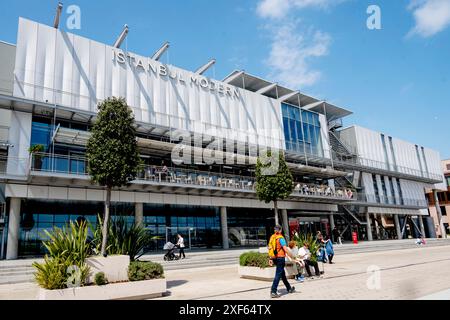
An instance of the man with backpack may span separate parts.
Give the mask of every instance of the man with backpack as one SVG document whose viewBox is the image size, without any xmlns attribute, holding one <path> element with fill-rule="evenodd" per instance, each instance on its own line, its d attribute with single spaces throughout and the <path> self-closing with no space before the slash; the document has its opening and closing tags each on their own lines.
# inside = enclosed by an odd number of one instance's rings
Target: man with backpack
<svg viewBox="0 0 450 320">
<path fill-rule="evenodd" d="M 276 225 L 274 229 L 275 233 L 271 237 L 269 241 L 269 258 L 270 256 L 269 265 L 271 266 L 276 265 L 276 270 L 275 277 L 272 285 L 271 292 L 271 298 L 279 298 L 280 296 L 277 290 L 280 280 L 282 280 L 286 288 L 289 293 L 295 293 L 295 287 L 291 286 L 287 280 L 285 272 L 285 259 L 287 255 L 293 259 L 296 259 L 289 250 L 285 239 L 281 233 L 283 228 L 279 225 Z"/>
</svg>

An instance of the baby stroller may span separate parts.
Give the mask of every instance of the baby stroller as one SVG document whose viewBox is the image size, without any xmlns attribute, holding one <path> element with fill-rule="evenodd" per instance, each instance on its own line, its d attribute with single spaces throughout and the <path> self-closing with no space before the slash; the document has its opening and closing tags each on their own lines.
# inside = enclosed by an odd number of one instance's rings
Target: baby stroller
<svg viewBox="0 0 450 320">
<path fill-rule="evenodd" d="M 178 260 L 179 258 L 179 257 L 175 255 L 175 249 L 176 247 L 173 243 L 169 242 L 168 242 L 164 245 L 163 249 L 167 251 L 165 255 L 164 256 L 164 260 L 167 261 Z"/>
</svg>

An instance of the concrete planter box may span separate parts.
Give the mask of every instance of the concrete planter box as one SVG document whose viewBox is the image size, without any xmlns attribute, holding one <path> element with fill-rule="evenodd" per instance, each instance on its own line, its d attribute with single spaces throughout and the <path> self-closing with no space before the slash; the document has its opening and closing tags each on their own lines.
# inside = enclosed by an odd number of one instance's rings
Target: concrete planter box
<svg viewBox="0 0 450 320">
<path fill-rule="evenodd" d="M 238 271 L 241 278 L 268 281 L 273 281 L 275 276 L 275 272 L 276 268 L 274 267 L 265 268 L 253 267 L 239 266 Z M 287 262 L 285 269 L 286 275 L 289 280 L 295 277 L 296 273 L 294 270 L 292 263 Z"/>
<path fill-rule="evenodd" d="M 128 267 L 130 263 L 130 257 L 127 255 L 113 255 L 106 257 L 98 256 L 90 257 L 86 259 L 86 263 L 90 268 L 90 273 L 88 277 L 87 282 L 89 284 L 93 283 L 95 275 L 99 272 L 104 272 L 105 275 L 109 283 L 121 282 L 128 281 Z"/>
<path fill-rule="evenodd" d="M 54 290 L 40 289 L 38 299 L 41 300 L 138 300 L 147 299 L 161 296 L 167 291 L 166 279 L 153 279 L 155 280 L 150 280 L 131 282 L 115 283 L 102 286 L 91 286 Z"/>
</svg>

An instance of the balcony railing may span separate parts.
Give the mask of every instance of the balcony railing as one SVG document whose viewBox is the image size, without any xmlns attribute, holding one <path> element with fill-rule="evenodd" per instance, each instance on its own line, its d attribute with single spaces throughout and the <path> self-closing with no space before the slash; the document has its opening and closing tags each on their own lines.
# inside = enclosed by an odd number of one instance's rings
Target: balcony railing
<svg viewBox="0 0 450 320">
<path fill-rule="evenodd" d="M 143 181 L 191 186 L 210 187 L 243 191 L 255 191 L 255 185 L 256 181 L 254 177 L 227 174 L 169 167 L 145 165 L 136 177 L 136 181 Z M 84 157 L 46 154 L 33 154 L 31 160 L 31 171 L 48 172 L 75 175 L 88 175 L 87 170 L 87 161 Z M 313 198 L 314 197 L 329 198 L 343 200 L 356 200 L 356 195 L 346 188 L 332 188 L 331 186 L 308 184 L 300 183 L 296 182 L 292 195 L 296 196 Z"/>
<path fill-rule="evenodd" d="M 424 207 L 422 208 L 428 207 L 428 203 L 426 199 L 416 199 L 404 198 L 389 196 L 378 196 L 373 194 L 359 193 L 358 192 L 357 197 L 359 201 L 376 204 L 389 205 L 405 206 L 418 207 Z"/>
<path fill-rule="evenodd" d="M 425 178 L 436 181 L 440 181 L 443 179 L 442 175 L 425 172 L 415 169 L 398 165 L 388 164 L 384 162 L 365 158 L 359 156 L 350 158 L 351 157 L 342 157 L 333 152 L 333 160 L 335 164 L 340 163 L 345 165 L 346 164 L 363 167 L 378 169 L 412 176 Z"/>
</svg>

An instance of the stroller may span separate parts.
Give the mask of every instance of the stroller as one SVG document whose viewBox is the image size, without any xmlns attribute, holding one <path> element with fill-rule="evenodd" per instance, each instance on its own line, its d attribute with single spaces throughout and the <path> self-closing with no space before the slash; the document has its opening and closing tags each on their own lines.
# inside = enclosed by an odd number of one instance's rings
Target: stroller
<svg viewBox="0 0 450 320">
<path fill-rule="evenodd" d="M 179 258 L 179 257 L 175 255 L 175 249 L 176 247 L 173 243 L 169 242 L 168 242 L 164 245 L 163 249 L 167 251 L 165 255 L 164 256 L 164 260 L 167 261 L 178 260 Z"/>
</svg>

